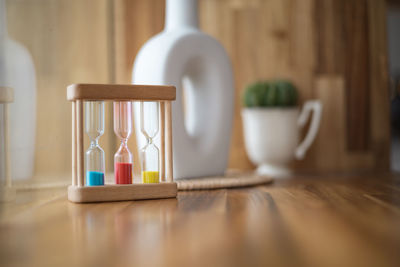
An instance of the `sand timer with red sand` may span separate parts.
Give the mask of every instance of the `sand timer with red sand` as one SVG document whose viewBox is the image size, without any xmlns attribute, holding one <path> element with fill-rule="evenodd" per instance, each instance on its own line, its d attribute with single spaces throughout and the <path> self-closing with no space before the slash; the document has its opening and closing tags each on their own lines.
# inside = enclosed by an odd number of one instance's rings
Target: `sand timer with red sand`
<svg viewBox="0 0 400 267">
<path fill-rule="evenodd" d="M 121 144 L 119 148 L 114 157 L 114 164 L 115 184 L 132 184 L 133 159 L 132 154 L 128 149 L 127 142 L 131 134 L 132 130 L 132 102 L 128 101 L 117 101 L 113 103 L 114 115 L 114 131 L 115 133 L 121 141 Z"/>
</svg>

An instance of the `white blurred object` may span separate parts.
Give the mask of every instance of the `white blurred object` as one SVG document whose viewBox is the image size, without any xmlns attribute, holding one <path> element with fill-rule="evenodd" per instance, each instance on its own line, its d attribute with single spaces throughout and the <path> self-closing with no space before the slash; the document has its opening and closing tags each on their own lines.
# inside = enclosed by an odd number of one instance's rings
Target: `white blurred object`
<svg viewBox="0 0 400 267">
<path fill-rule="evenodd" d="M 230 61 L 223 47 L 213 38 L 199 31 L 197 13 L 197 0 L 167 0 L 165 29 L 146 43 L 136 57 L 132 77 L 133 84 L 175 85 L 177 89 L 177 100 L 172 104 L 173 122 L 173 140 L 174 178 L 183 178 L 218 175 L 222 175 L 227 167 L 233 116 L 234 92 L 233 78 Z M 139 104 L 135 103 L 135 121 L 139 148 L 144 146 L 146 140 L 140 133 Z M 182 94 L 183 86 L 185 90 L 185 116 L 183 105 Z M 155 140 L 159 144 L 159 135 Z"/>
<path fill-rule="evenodd" d="M 27 49 L 20 44 L 9 38 L 7 30 L 5 0 L 0 0 L 0 86 L 6 86 L 14 89 L 14 102 L 10 107 L 10 140 L 11 164 L 11 173 L 12 179 L 26 179 L 33 176 L 34 166 L 35 137 L 36 119 L 36 88 L 35 71 L 32 59 Z M 3 162 L 4 155 L 0 154 L 0 162 Z M 0 114 L 0 118 L 2 118 L 3 114 Z"/>
<path fill-rule="evenodd" d="M 305 102 L 301 114 L 297 107 L 289 108 L 244 108 L 242 111 L 243 127 L 245 140 L 245 145 L 247 153 L 251 161 L 258 166 L 257 172 L 262 175 L 269 175 L 277 177 L 288 176 L 291 172 L 288 165 L 293 158 L 300 160 L 304 158 L 306 152 L 314 140 L 318 131 L 320 123 L 322 110 L 322 105 L 320 101 L 315 100 Z M 312 112 L 314 112 L 308 132 L 303 141 L 299 145 L 299 131 L 306 123 Z"/>
</svg>

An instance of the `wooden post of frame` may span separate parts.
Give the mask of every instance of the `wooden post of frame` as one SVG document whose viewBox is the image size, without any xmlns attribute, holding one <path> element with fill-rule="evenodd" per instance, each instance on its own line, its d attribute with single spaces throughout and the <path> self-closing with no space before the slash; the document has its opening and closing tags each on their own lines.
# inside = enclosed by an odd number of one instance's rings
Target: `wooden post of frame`
<svg viewBox="0 0 400 267">
<path fill-rule="evenodd" d="M 84 202 L 97 202 L 147 199 L 166 198 L 177 197 L 177 184 L 173 182 L 172 141 L 172 122 L 171 101 L 176 100 L 176 89 L 172 86 L 127 85 L 91 84 L 76 84 L 67 87 L 67 99 L 72 101 L 72 184 L 68 189 L 68 199 L 73 202 L 83 203 Z M 107 184 L 103 186 L 85 186 L 84 178 L 84 155 L 83 140 L 84 136 L 83 125 L 83 101 L 153 101 L 160 102 L 160 108 L 161 148 L 160 168 L 161 176 L 161 182 L 156 184 L 145 184 L 111 185 Z"/>
<path fill-rule="evenodd" d="M 173 180 L 173 163 L 172 142 L 172 112 L 171 101 L 167 101 L 165 104 L 165 109 L 166 125 L 165 129 L 166 131 L 166 141 L 165 139 L 166 147 L 167 158 L 166 165 L 166 181 L 168 182 L 172 182 Z"/>
<path fill-rule="evenodd" d="M 84 178 L 85 180 L 84 173 L 84 151 L 83 120 L 83 100 L 77 100 L 76 102 L 77 110 L 76 108 L 77 131 L 76 129 L 77 135 L 77 176 L 78 186 L 84 187 L 83 186 L 85 185 Z"/>
<path fill-rule="evenodd" d="M 165 103 L 164 101 L 160 101 L 160 156 L 161 154 L 160 161 L 160 179 L 163 183 L 164 182 L 166 181 L 165 176 Z"/>
<path fill-rule="evenodd" d="M 77 150 L 76 145 L 77 147 L 76 128 L 76 102 L 74 101 L 72 101 L 72 185 L 75 186 L 77 185 L 77 156 L 76 154 Z"/>
<path fill-rule="evenodd" d="M 16 195 L 16 189 L 12 188 L 11 165 L 10 147 L 9 118 L 10 117 L 9 110 L 9 104 L 13 102 L 14 98 L 13 89 L 8 87 L 0 87 L 0 102 L 3 106 L 3 118 L 4 128 L 2 127 L 4 131 L 3 133 L 4 137 L 4 151 L 0 152 L 0 153 L 4 153 L 4 183 L 0 185 L 0 201 L 2 202 L 11 201 L 15 199 Z"/>
</svg>

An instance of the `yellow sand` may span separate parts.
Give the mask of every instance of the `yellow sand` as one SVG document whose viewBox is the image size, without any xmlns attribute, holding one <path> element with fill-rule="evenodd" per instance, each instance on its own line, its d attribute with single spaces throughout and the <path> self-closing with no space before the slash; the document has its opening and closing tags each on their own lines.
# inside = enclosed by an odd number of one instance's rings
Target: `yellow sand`
<svg viewBox="0 0 400 267">
<path fill-rule="evenodd" d="M 143 183 L 159 183 L 159 172 L 157 171 L 142 171 L 142 177 Z"/>
</svg>

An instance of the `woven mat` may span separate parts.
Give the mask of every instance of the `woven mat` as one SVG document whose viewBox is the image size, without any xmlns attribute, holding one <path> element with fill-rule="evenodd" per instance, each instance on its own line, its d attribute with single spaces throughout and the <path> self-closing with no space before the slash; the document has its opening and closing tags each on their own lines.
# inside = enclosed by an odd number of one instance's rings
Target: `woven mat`
<svg viewBox="0 0 400 267">
<path fill-rule="evenodd" d="M 175 180 L 176 184 L 177 182 L 178 190 L 202 190 L 213 189 L 230 188 L 252 186 L 270 183 L 273 181 L 273 178 L 267 176 L 263 176 L 257 175 L 253 173 L 242 173 L 238 174 L 227 174 L 224 176 L 207 177 L 186 179 L 181 179 Z"/>
</svg>

